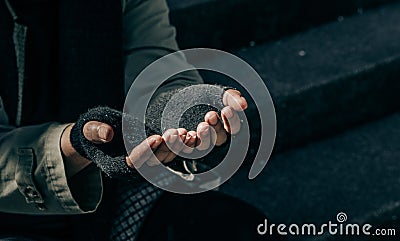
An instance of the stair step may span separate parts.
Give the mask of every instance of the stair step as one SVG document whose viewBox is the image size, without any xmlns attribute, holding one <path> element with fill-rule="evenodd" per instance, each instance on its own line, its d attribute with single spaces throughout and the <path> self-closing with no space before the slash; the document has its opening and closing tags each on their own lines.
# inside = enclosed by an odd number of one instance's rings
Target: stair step
<svg viewBox="0 0 400 241">
<path fill-rule="evenodd" d="M 264 80 L 268 87 L 274 101 L 277 115 L 278 130 L 275 150 L 279 151 L 294 147 L 304 143 L 332 135 L 352 127 L 378 118 L 400 109 L 400 24 L 400 4 L 393 4 L 366 12 L 362 15 L 347 18 L 341 22 L 333 22 L 293 36 L 274 42 L 243 49 L 235 53 L 254 67 Z M 239 85 L 233 83 L 226 77 L 214 78 L 213 74 L 205 73 L 205 79 L 210 82 L 218 80 L 221 84 L 233 85 L 241 90 Z M 253 140 L 252 139 L 253 154 L 257 148 L 259 122 L 252 120 Z M 257 117 L 257 112 L 252 102 L 247 113 L 253 120 Z"/>
<path fill-rule="evenodd" d="M 232 195 L 248 202 L 263 210 L 270 222 L 288 224 L 295 223 L 299 224 L 310 223 L 318 225 L 330 221 L 336 222 L 336 213 L 345 212 L 348 217 L 347 223 L 370 224 L 375 227 L 388 228 L 399 227 L 400 221 L 399 213 L 400 209 L 400 112 L 389 116 L 348 131 L 329 139 L 310 144 L 304 147 L 277 154 L 273 156 L 262 173 L 252 181 L 247 179 L 248 169 L 241 169 L 226 183 L 221 186 L 221 191 Z M 307 236 L 294 236 L 292 240 L 310 240 Z M 338 235 L 327 240 L 342 240 Z M 375 240 L 362 237 L 354 240 Z M 343 236 L 343 240 L 349 240 L 348 236 Z M 326 240 L 320 238 L 314 240 Z"/>
<path fill-rule="evenodd" d="M 349 1 L 345 0 L 329 1 L 305 0 L 274 0 L 270 1 L 262 0 L 187 0 L 168 0 L 171 11 L 171 22 L 178 28 L 178 41 L 182 48 L 199 47 L 210 47 L 222 49 L 226 49 L 238 47 L 246 45 L 253 41 L 257 43 L 277 38 L 313 27 L 325 22 L 337 20 L 349 15 L 360 14 L 366 9 L 388 3 L 394 0 L 367 0 Z"/>
</svg>

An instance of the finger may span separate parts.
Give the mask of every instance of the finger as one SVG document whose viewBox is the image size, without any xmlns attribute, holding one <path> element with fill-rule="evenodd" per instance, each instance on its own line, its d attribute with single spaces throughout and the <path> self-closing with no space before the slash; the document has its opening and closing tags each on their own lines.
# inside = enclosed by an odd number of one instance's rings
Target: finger
<svg viewBox="0 0 400 241">
<path fill-rule="evenodd" d="M 158 162 L 163 163 L 166 158 L 168 155 L 170 151 L 164 140 L 163 140 L 159 147 L 155 150 L 154 155 L 157 161 Z"/>
<path fill-rule="evenodd" d="M 179 136 L 179 138 L 178 139 L 182 140 L 180 141 L 176 140 L 176 141 L 173 145 L 173 149 L 175 152 L 170 151 L 169 155 L 165 158 L 164 163 L 168 163 L 172 161 L 180 152 L 184 147 L 183 143 L 186 137 L 186 135 L 182 135 L 184 136 Z"/>
<path fill-rule="evenodd" d="M 232 134 L 236 134 L 240 131 L 241 125 L 240 119 L 238 113 L 235 111 L 229 106 L 226 107 L 221 110 L 221 115 L 224 122 L 224 127 L 227 132 Z"/>
<path fill-rule="evenodd" d="M 169 129 L 165 131 L 162 137 L 164 138 L 162 139 L 166 142 L 174 143 L 179 134 L 178 130 L 176 129 Z"/>
<path fill-rule="evenodd" d="M 159 165 L 162 163 L 154 156 L 156 155 L 151 155 L 147 161 L 144 162 L 149 166 L 154 166 Z"/>
<path fill-rule="evenodd" d="M 126 159 L 128 165 L 133 168 L 138 168 L 142 166 L 144 162 L 146 162 L 151 156 L 154 150 L 158 148 L 162 142 L 162 137 L 158 135 L 154 135 L 149 137 L 133 149 L 130 154 Z"/>
<path fill-rule="evenodd" d="M 182 128 L 178 128 L 177 130 L 178 134 L 178 138 L 174 139 L 174 142 L 170 141 L 169 143 L 170 147 L 170 152 L 166 158 L 165 157 L 164 163 L 168 163 L 171 162 L 184 147 L 184 142 L 186 137 L 187 131 L 186 129 Z"/>
<path fill-rule="evenodd" d="M 188 133 L 186 129 L 182 128 L 178 128 L 178 134 L 180 138 L 177 139 L 173 148 L 174 151 L 178 154 L 182 151 L 185 146 L 186 139 L 187 133 Z"/>
<path fill-rule="evenodd" d="M 182 150 L 184 145 L 183 142 L 186 137 L 186 130 L 182 128 L 182 130 L 178 129 L 178 133 L 182 133 L 183 134 L 178 136 L 181 137 L 181 141 L 179 143 L 179 138 L 176 138 L 174 143 L 168 143 L 168 146 L 164 141 L 162 144 L 162 153 L 158 153 L 156 152 L 154 156 L 153 154 L 147 162 L 146 162 L 149 166 L 153 166 L 158 165 L 162 163 L 167 163 L 172 161 L 176 156 L 176 155 L 171 149 L 178 153 Z M 157 157 L 157 154 L 162 159 L 160 161 Z"/>
<path fill-rule="evenodd" d="M 160 152 L 157 152 L 157 149 L 156 151 L 149 159 L 146 163 L 147 164 L 150 166 L 153 166 L 161 164 L 162 162 L 166 162 L 166 161 L 168 157 L 171 153 L 170 146 L 171 148 L 171 144 L 167 144 L 163 139 L 161 146 L 162 144 L 162 147 L 160 147 Z M 172 134 L 176 134 L 176 132 L 174 133 L 170 133 Z M 158 159 L 158 158 L 162 158 L 163 159 Z"/>
<path fill-rule="evenodd" d="M 112 127 L 109 125 L 101 122 L 95 121 L 89 121 L 84 125 L 83 129 L 83 133 L 86 139 L 92 142 L 97 144 L 106 143 L 111 141 L 114 135 L 114 131 Z"/>
<path fill-rule="evenodd" d="M 212 139 L 216 146 L 219 146 L 225 143 L 227 139 L 227 134 L 223 126 L 223 124 L 217 112 L 213 111 L 211 111 L 206 114 L 205 119 L 206 122 L 215 129 L 216 135 L 216 140 L 213 138 Z M 214 137 L 213 135 L 211 136 Z"/>
<path fill-rule="evenodd" d="M 198 125 L 197 130 L 197 146 L 196 148 L 201 151 L 206 150 L 210 147 L 211 139 L 210 131 L 210 127 L 208 123 L 206 122 L 202 122 Z"/>
<path fill-rule="evenodd" d="M 182 152 L 189 154 L 193 152 L 196 144 L 197 139 L 197 135 L 195 131 L 189 131 L 186 136 L 184 144 L 185 144 L 184 149 L 183 147 Z"/>
<path fill-rule="evenodd" d="M 223 96 L 223 102 L 225 106 L 230 106 L 236 111 L 242 111 L 246 109 L 247 109 L 248 105 L 246 99 L 240 95 L 242 94 L 237 90 L 230 89 L 230 90 L 225 91 L 224 95 Z"/>
<path fill-rule="evenodd" d="M 183 136 L 181 135 L 186 135 L 187 134 L 187 130 L 183 128 L 178 128 L 177 131 L 178 131 L 178 135 Z"/>
<path fill-rule="evenodd" d="M 168 146 L 171 146 L 175 143 L 175 141 L 178 137 L 179 132 L 175 129 L 167 129 L 169 130 L 165 131 L 162 137 L 163 141 L 159 147 L 154 153 L 158 161 L 162 163 L 164 162 L 171 152 Z M 168 145 L 166 143 L 168 142 Z"/>
</svg>

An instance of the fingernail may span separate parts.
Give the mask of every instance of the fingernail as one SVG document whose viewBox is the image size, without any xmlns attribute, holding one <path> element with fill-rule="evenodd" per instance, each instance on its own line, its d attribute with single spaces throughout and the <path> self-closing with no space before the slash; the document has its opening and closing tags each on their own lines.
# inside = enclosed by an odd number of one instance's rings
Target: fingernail
<svg viewBox="0 0 400 241">
<path fill-rule="evenodd" d="M 190 136 L 188 135 L 187 134 L 183 141 L 183 142 L 186 146 L 190 141 Z"/>
<path fill-rule="evenodd" d="M 217 124 L 218 120 L 215 116 L 208 116 L 209 123 L 214 126 L 215 125 Z"/>
<path fill-rule="evenodd" d="M 243 111 L 244 110 L 247 109 L 248 105 L 246 101 L 244 99 L 241 103 L 241 107 Z"/>
<path fill-rule="evenodd" d="M 108 132 L 107 128 L 105 128 L 102 126 L 100 126 L 98 130 L 98 134 L 101 140 L 106 141 L 107 141 L 108 133 Z"/>
<path fill-rule="evenodd" d="M 157 147 L 158 143 L 158 140 L 156 139 L 152 139 L 150 143 L 150 146 L 152 149 Z"/>
</svg>

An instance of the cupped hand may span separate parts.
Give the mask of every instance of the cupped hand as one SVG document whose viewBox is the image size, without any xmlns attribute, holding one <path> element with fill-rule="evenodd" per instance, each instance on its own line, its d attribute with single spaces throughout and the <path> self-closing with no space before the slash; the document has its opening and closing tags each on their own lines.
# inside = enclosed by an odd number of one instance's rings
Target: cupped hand
<svg viewBox="0 0 400 241">
<path fill-rule="evenodd" d="M 196 142 L 196 133 L 192 131 L 188 132 L 187 130 L 182 128 L 176 129 L 170 129 L 166 131 L 162 136 L 158 135 L 154 135 L 149 137 L 133 149 L 129 155 L 126 159 L 127 164 L 132 168 L 139 168 L 145 163 L 150 166 L 158 165 L 162 163 L 166 164 L 170 162 L 181 152 L 190 153 L 195 146 Z"/>
<path fill-rule="evenodd" d="M 228 134 L 237 134 L 240 130 L 241 126 L 241 122 L 239 117 L 238 112 L 244 111 L 248 106 L 246 99 L 241 95 L 240 91 L 232 89 L 228 89 L 230 90 L 225 91 L 223 97 L 223 103 L 225 107 L 221 111 L 221 116 L 219 116 L 217 112 L 213 111 L 208 112 L 205 116 L 205 121 L 200 123 L 197 128 L 197 137 L 196 148 L 201 151 L 208 149 L 211 146 L 215 144 L 215 146 L 220 146 L 227 142 Z M 210 127 L 213 128 L 216 132 L 211 131 Z"/>
</svg>

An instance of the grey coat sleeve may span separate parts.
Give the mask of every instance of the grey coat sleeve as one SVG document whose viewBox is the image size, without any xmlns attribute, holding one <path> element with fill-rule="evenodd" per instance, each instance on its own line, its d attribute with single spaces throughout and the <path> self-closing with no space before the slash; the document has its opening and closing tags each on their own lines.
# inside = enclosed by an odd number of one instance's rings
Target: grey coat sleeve
<svg viewBox="0 0 400 241">
<path fill-rule="evenodd" d="M 127 93 L 132 83 L 139 73 L 147 66 L 156 60 L 166 55 L 179 50 L 176 40 L 176 29 L 170 24 L 169 17 L 169 10 L 165 0 L 127 0 L 124 5 L 124 20 L 123 24 L 124 34 L 125 74 L 125 93 Z M 196 84 L 201 84 L 203 81 L 197 71 L 187 71 L 174 76 L 164 83 L 162 87 L 158 89 L 155 95 L 156 96 L 167 91 Z M 178 61 L 187 62 L 183 55 Z"/>
</svg>

